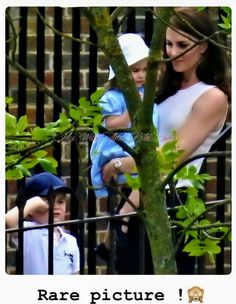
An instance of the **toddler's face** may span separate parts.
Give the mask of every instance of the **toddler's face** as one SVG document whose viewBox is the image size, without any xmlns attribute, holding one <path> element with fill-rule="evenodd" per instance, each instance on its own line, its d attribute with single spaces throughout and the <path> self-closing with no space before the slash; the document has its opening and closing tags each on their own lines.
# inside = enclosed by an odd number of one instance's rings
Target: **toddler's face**
<svg viewBox="0 0 236 304">
<path fill-rule="evenodd" d="M 146 76 L 147 63 L 147 59 L 142 59 L 144 60 L 139 61 L 136 63 L 130 66 L 131 73 L 135 82 L 135 83 L 137 87 L 138 88 L 144 85 Z"/>
</svg>

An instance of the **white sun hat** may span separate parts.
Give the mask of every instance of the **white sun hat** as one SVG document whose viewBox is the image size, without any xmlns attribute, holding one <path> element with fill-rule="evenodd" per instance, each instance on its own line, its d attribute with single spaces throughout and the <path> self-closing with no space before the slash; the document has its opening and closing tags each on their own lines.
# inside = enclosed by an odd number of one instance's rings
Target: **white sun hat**
<svg viewBox="0 0 236 304">
<path fill-rule="evenodd" d="M 125 58 L 128 65 L 129 66 L 130 66 L 143 59 L 148 57 L 149 53 L 149 49 L 140 35 L 131 33 L 127 33 L 120 36 L 118 39 L 120 46 Z M 109 66 L 109 73 L 108 80 L 110 80 L 115 77 L 114 71 L 113 70 L 111 66 Z"/>
</svg>

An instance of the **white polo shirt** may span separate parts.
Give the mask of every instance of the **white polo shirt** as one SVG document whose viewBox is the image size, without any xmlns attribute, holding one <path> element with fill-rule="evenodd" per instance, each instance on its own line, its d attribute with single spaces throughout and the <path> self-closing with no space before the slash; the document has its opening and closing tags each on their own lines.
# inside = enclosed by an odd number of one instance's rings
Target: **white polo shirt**
<svg viewBox="0 0 236 304">
<path fill-rule="evenodd" d="M 48 228 L 37 229 L 29 230 L 24 232 L 24 274 L 48 274 Z M 54 255 L 53 274 L 59 274 L 63 275 L 72 274 L 78 272 L 80 267 L 80 260 L 79 249 L 75 237 L 67 233 L 59 227 L 56 228 L 59 230 L 61 236 L 59 240 L 54 242 Z M 39 223 L 24 221 L 24 227 L 30 227 L 37 226 Z M 17 238 L 12 241 L 17 245 Z"/>
</svg>

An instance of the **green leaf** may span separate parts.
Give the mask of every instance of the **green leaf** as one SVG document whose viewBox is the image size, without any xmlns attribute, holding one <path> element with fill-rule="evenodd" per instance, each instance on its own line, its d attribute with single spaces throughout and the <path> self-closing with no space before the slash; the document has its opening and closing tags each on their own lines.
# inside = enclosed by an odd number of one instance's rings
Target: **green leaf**
<svg viewBox="0 0 236 304">
<path fill-rule="evenodd" d="M 228 17 L 226 17 L 222 15 L 221 16 L 221 17 L 223 21 L 223 23 L 218 24 L 219 26 L 220 27 L 226 30 L 230 30 L 231 28 L 231 23 Z"/>
<path fill-rule="evenodd" d="M 90 105 L 90 101 L 88 100 L 84 97 L 83 97 L 79 99 L 79 104 L 80 108 L 85 108 L 85 109 L 89 107 Z"/>
<path fill-rule="evenodd" d="M 193 229 L 192 231 L 190 226 L 190 230 L 186 231 L 185 234 L 186 234 L 185 239 L 185 243 L 189 238 L 190 236 L 195 239 L 197 239 L 198 235 L 198 231 L 194 230 Z M 192 220 L 191 221 L 188 217 L 183 223 L 185 227 L 188 227 Z"/>
<path fill-rule="evenodd" d="M 183 251 L 188 253 L 191 256 L 200 256 L 204 254 L 206 252 L 203 249 L 202 243 L 201 241 L 197 239 L 195 239 L 191 240 L 188 244 L 187 243 L 183 249 Z"/>
<path fill-rule="evenodd" d="M 104 93 L 105 92 L 104 88 L 101 88 L 99 89 L 90 95 L 90 97 L 92 104 L 98 104 L 98 103 L 100 99 Z"/>
<path fill-rule="evenodd" d="M 22 132 L 23 132 L 28 125 L 28 120 L 26 115 L 22 116 L 21 116 L 18 121 L 16 125 L 16 128 L 17 132 L 21 133 Z"/>
<path fill-rule="evenodd" d="M 206 173 L 203 173 L 198 175 L 201 180 L 204 181 L 212 180 L 213 178 L 214 177 Z"/>
<path fill-rule="evenodd" d="M 217 254 L 221 252 L 221 250 L 220 246 L 218 246 L 219 241 L 213 240 L 207 238 L 204 240 L 194 239 L 189 242 L 184 248 L 183 251 L 188 253 L 191 256 L 201 256 L 205 254 L 207 254 L 210 256 L 214 255 L 212 254 Z"/>
<path fill-rule="evenodd" d="M 22 172 L 23 176 L 31 176 L 31 174 L 29 170 L 24 166 L 21 164 L 17 165 L 16 164 L 16 168 Z"/>
<path fill-rule="evenodd" d="M 57 161 L 54 157 L 50 156 L 47 156 L 45 159 L 50 162 L 52 167 L 55 168 L 58 166 L 58 162 Z"/>
<path fill-rule="evenodd" d="M 194 188 L 195 187 L 197 189 L 204 189 L 204 187 L 202 183 L 196 179 L 194 180 L 195 179 L 191 179 L 191 182 Z"/>
<path fill-rule="evenodd" d="M 179 219 L 183 219 L 187 217 L 187 211 L 185 206 L 180 206 L 179 205 L 178 210 L 176 214 L 176 217 Z"/>
<path fill-rule="evenodd" d="M 96 126 L 101 125 L 103 117 L 102 114 L 97 114 L 94 118 L 94 125 Z"/>
<path fill-rule="evenodd" d="M 71 118 L 77 121 L 79 121 L 82 115 L 82 112 L 80 108 L 74 105 L 70 105 L 69 108 L 69 114 Z"/>
<path fill-rule="evenodd" d="M 232 11 L 230 7 L 221 7 L 222 10 L 230 16 Z"/>
<path fill-rule="evenodd" d="M 28 157 L 24 159 L 21 163 L 21 165 L 28 169 L 34 168 L 37 164 L 38 163 L 38 159 L 36 158 L 30 157 Z"/>
<path fill-rule="evenodd" d="M 63 132 L 71 127 L 71 119 L 69 119 L 65 113 L 60 113 L 59 120 L 57 121 L 59 125 L 58 128 L 57 132 L 63 133 L 61 132 Z"/>
<path fill-rule="evenodd" d="M 203 219 L 199 221 L 199 224 L 202 225 L 209 225 L 211 222 L 207 219 Z"/>
<path fill-rule="evenodd" d="M 43 150 L 39 150 L 35 152 L 32 154 L 32 155 L 38 158 L 41 158 L 47 155 L 49 153 L 47 151 Z"/>
<path fill-rule="evenodd" d="M 196 188 L 192 187 L 188 187 L 185 191 L 188 195 L 190 197 L 197 197 L 198 195 L 198 190 Z"/>
<path fill-rule="evenodd" d="M 13 102 L 13 98 L 11 97 L 5 97 L 5 104 L 9 104 Z"/>
<path fill-rule="evenodd" d="M 213 240 L 206 238 L 204 243 L 205 247 L 205 251 L 206 249 L 207 251 L 212 253 L 213 254 L 217 254 L 221 252 L 221 250 L 220 246 L 218 246 L 219 241 Z"/>
<path fill-rule="evenodd" d="M 50 158 L 46 158 L 42 159 L 39 159 L 39 163 L 45 171 L 52 172 L 50 173 L 55 173 L 55 174 L 57 173 L 55 168 L 54 164 Z"/>
<path fill-rule="evenodd" d="M 180 170 L 178 171 L 175 177 L 177 179 L 184 179 L 187 174 L 187 167 L 185 166 Z"/>
<path fill-rule="evenodd" d="M 196 166 L 192 165 L 188 167 L 188 172 L 189 176 L 193 176 L 193 177 L 197 174 L 197 170 Z"/>
<path fill-rule="evenodd" d="M 5 176 L 6 180 L 19 180 L 23 178 L 25 176 L 22 173 L 22 172 L 19 168 L 15 167 L 15 168 L 7 170 Z"/>
<path fill-rule="evenodd" d="M 198 197 L 194 198 L 193 197 L 189 197 L 185 205 L 189 213 L 192 217 L 195 217 L 201 214 L 206 210 L 204 202 L 199 198 Z"/>
<path fill-rule="evenodd" d="M 176 141 L 170 141 L 166 142 L 162 147 L 161 150 L 163 153 L 166 152 L 170 152 L 172 150 L 176 149 Z"/>
<path fill-rule="evenodd" d="M 227 234 L 230 230 L 230 228 L 228 227 L 212 227 L 214 228 L 210 228 L 209 231 L 211 233 L 215 233 L 219 234 L 220 233 L 223 235 Z M 220 221 L 216 221 L 215 224 L 221 224 L 221 223 Z"/>
<path fill-rule="evenodd" d="M 140 181 L 139 176 L 133 176 L 127 173 L 124 174 L 127 180 L 128 185 L 133 189 L 140 189 L 141 185 Z"/>
<path fill-rule="evenodd" d="M 212 264 L 216 263 L 215 262 L 215 255 L 211 252 L 207 252 L 208 254 L 209 259 Z"/>
<path fill-rule="evenodd" d="M 41 128 L 37 126 L 32 130 L 31 136 L 32 134 L 32 139 L 40 141 L 42 141 L 46 139 L 46 133 L 45 129 Z"/>
<path fill-rule="evenodd" d="M 6 131 L 6 135 L 15 135 L 16 133 L 16 124 L 17 122 L 16 117 L 8 113 L 5 113 L 5 117 Z"/>
<path fill-rule="evenodd" d="M 197 11 L 204 11 L 206 8 L 207 7 L 197 7 Z"/>
</svg>

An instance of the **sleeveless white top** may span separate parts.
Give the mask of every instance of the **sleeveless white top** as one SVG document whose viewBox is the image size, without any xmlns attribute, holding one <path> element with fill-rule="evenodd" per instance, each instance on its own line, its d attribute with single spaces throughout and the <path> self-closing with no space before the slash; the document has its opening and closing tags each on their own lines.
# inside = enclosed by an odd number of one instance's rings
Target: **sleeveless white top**
<svg viewBox="0 0 236 304">
<path fill-rule="evenodd" d="M 172 131 L 174 130 L 178 131 L 178 130 L 184 123 L 186 119 L 192 110 L 193 105 L 202 94 L 215 86 L 206 84 L 202 82 L 199 82 L 185 89 L 182 89 L 172 96 L 169 97 L 164 101 L 158 105 L 159 118 L 158 129 L 158 137 L 160 146 L 172 139 Z M 223 122 L 222 125 L 218 129 L 211 132 L 204 142 L 199 146 L 197 150 L 193 153 L 191 157 L 200 154 L 209 152 L 212 145 L 215 141 L 221 130 L 223 126 Z M 203 162 L 203 158 L 197 159 L 188 164 L 190 165 L 195 165 L 199 171 Z M 177 187 L 187 186 L 190 183 L 180 182 Z"/>
</svg>

